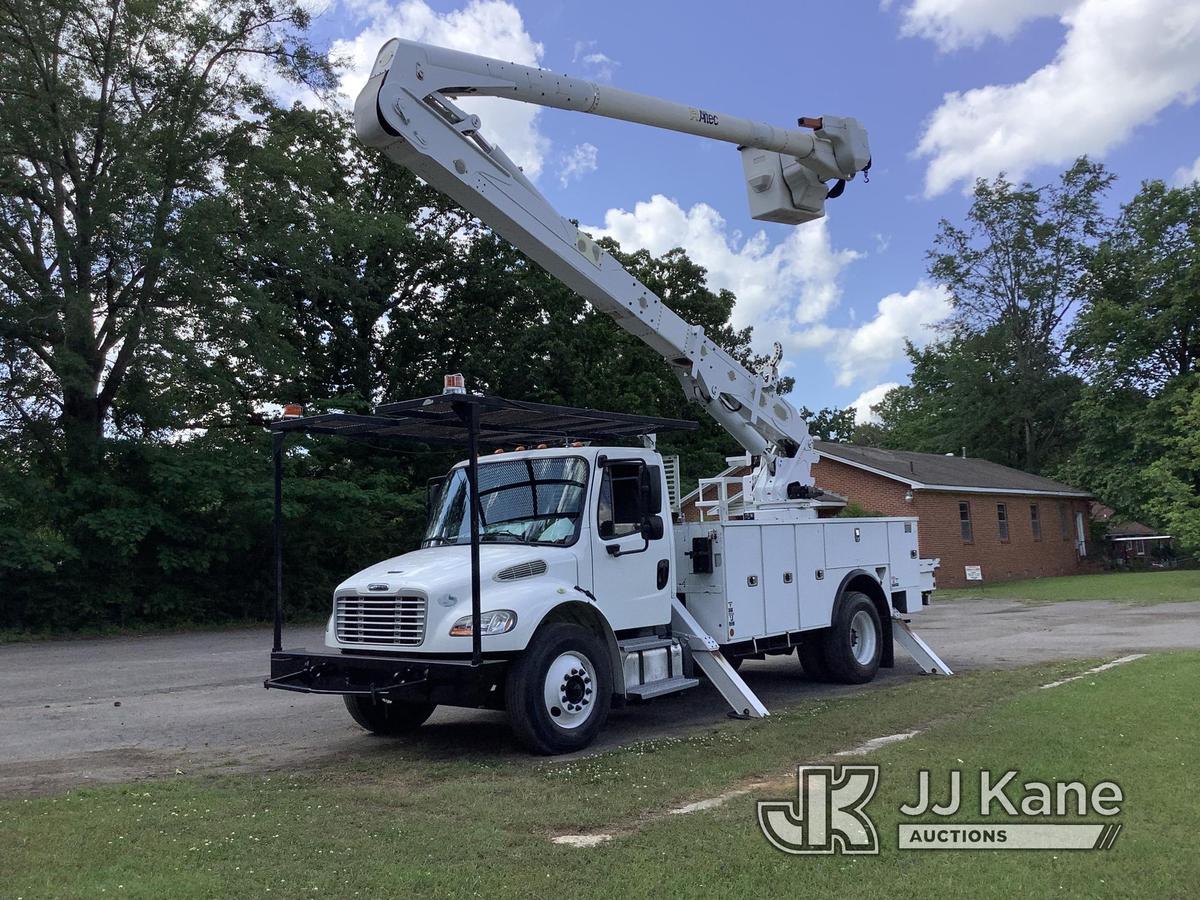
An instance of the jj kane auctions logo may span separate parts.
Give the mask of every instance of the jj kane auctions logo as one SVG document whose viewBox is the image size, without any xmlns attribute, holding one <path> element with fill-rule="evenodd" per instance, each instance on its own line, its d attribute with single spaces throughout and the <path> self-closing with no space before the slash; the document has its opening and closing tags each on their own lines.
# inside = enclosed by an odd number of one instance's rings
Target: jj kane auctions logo
<svg viewBox="0 0 1200 900">
<path fill-rule="evenodd" d="M 1124 797 L 1120 786 L 1108 780 L 1089 787 L 1081 781 L 1058 782 L 1028 781 L 1018 784 L 1019 772 L 1012 770 L 997 774 L 986 770 L 979 772 L 978 814 L 989 821 L 942 821 L 948 817 L 969 813 L 964 803 L 962 771 L 950 771 L 945 797 L 935 801 L 929 770 L 919 771 L 916 800 L 898 807 L 904 817 L 921 817 L 921 821 L 899 823 L 897 845 L 899 850 L 968 849 L 1110 849 L 1123 827 L 1110 819 L 1119 814 Z M 758 802 L 758 822 L 769 843 L 788 854 L 879 854 L 880 844 L 877 829 L 866 809 L 880 784 L 880 766 L 802 766 L 797 769 L 797 799 Z M 1100 817 L 1100 821 L 1062 821 L 1068 817 Z M 1024 821 L 1008 821 L 1019 816 Z"/>
</svg>

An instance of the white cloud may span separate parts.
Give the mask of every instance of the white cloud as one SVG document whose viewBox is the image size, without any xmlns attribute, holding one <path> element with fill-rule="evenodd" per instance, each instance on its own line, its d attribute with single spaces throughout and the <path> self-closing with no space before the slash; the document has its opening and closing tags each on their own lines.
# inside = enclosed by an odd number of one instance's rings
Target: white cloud
<svg viewBox="0 0 1200 900">
<path fill-rule="evenodd" d="M 657 256 L 682 246 L 691 259 L 707 269 L 710 289 L 730 289 L 738 299 L 732 316 L 735 327 L 755 326 L 755 346 L 761 351 L 778 339 L 791 354 L 823 352 L 838 386 L 874 382 L 904 356 L 905 339 L 923 347 L 934 337 L 934 326 L 951 311 L 946 289 L 922 280 L 908 293 L 891 293 L 881 299 L 870 319 L 847 327 L 833 327 L 825 320 L 841 300 L 841 271 L 864 255 L 855 250 L 832 248 L 825 218 L 791 230 L 785 239 L 772 245 L 762 230 L 747 238 L 730 228 L 716 210 L 702 203 L 685 210 L 666 196 L 654 195 L 650 200 L 636 204 L 633 211 L 609 209 L 603 227 L 584 227 L 595 235 L 614 237 L 626 250 L 644 249 Z"/>
<path fill-rule="evenodd" d="M 380 0 L 344 0 L 345 9 L 358 15 L 366 25 L 354 38 L 335 41 L 330 54 L 347 65 L 340 82 L 341 94 L 351 103 L 366 81 L 378 50 L 390 38 L 399 37 L 529 65 L 539 65 L 544 48 L 528 34 L 517 6 L 502 0 L 471 0 L 464 7 L 444 13 L 435 12 L 424 0 L 402 0 L 396 4 Z M 540 107 L 494 98 L 462 98 L 459 105 L 483 118 L 483 134 L 500 146 L 533 179 L 540 174 L 551 144 L 537 129 Z"/>
<path fill-rule="evenodd" d="M 947 94 L 927 123 L 915 154 L 929 160 L 925 183 L 926 196 L 938 195 L 956 184 L 1004 172 L 1017 179 L 1039 164 L 1063 165 L 1081 154 L 1102 155 L 1173 103 L 1193 104 L 1200 84 L 1200 4 L 1175 0 L 1076 0 L 1061 15 L 1067 34 L 1053 61 L 1017 84 L 988 86 Z M 1058 10 L 1061 4 L 1021 1 L 1016 12 L 998 11 L 1003 5 L 981 0 L 926 0 L 908 8 L 909 17 L 918 9 L 935 10 L 910 27 L 950 47 L 986 32 L 1004 36 L 1029 17 Z"/>
<path fill-rule="evenodd" d="M 1040 18 L 1061 15 L 1077 4 L 1078 0 L 970 0 L 914 0 L 903 12 L 902 35 L 926 38 L 935 42 L 944 52 L 967 46 L 978 46 L 988 37 L 1011 38 L 1024 23 Z"/>
<path fill-rule="evenodd" d="M 880 421 L 879 417 L 871 408 L 880 403 L 888 392 L 901 385 L 896 382 L 884 382 L 864 391 L 849 405 L 855 409 L 855 424 L 876 423 Z"/>
<path fill-rule="evenodd" d="M 824 218 L 791 230 L 784 240 L 773 245 L 762 230 L 747 238 L 729 227 L 717 210 L 700 202 L 685 211 L 675 200 L 656 194 L 650 200 L 637 203 L 632 212 L 621 209 L 607 210 L 603 227 L 587 227 L 596 236 L 612 236 L 628 250 L 645 249 L 658 256 L 676 247 L 684 247 L 691 259 L 708 269 L 708 284 L 713 290 L 729 289 L 738 297 L 732 319 L 737 327 L 778 323 L 785 331 L 820 321 L 838 302 L 842 293 L 837 279 L 844 268 L 862 255 L 854 250 L 833 250 Z M 760 341 L 770 340 L 766 334 L 759 334 Z"/>
<path fill-rule="evenodd" d="M 565 187 L 573 180 L 577 180 L 597 170 L 598 164 L 598 148 L 591 143 L 585 142 L 576 146 L 563 157 L 562 164 L 559 175 L 561 185 Z"/>
<path fill-rule="evenodd" d="M 1186 187 L 1190 185 L 1194 182 L 1200 182 L 1200 156 L 1189 166 L 1181 167 L 1174 172 L 1173 181 L 1174 185 L 1178 187 Z"/>
<path fill-rule="evenodd" d="M 818 323 L 787 334 L 786 344 L 789 350 L 803 350 L 818 349 L 827 347 L 836 341 L 843 332 L 824 323 Z M 848 312 L 853 313 L 853 309 Z"/>
<path fill-rule="evenodd" d="M 840 386 L 868 382 L 879 377 L 891 366 L 903 358 L 906 339 L 920 347 L 926 344 L 936 335 L 936 325 L 947 317 L 951 309 L 949 295 L 944 287 L 923 280 L 907 293 L 890 293 L 878 302 L 875 316 L 857 327 L 843 330 L 835 339 L 829 357 L 835 371 L 835 383 Z"/>
<path fill-rule="evenodd" d="M 574 46 L 573 63 L 581 66 L 584 74 L 590 79 L 605 82 L 611 81 L 616 69 L 620 66 L 619 62 L 596 49 L 596 41 L 577 41 Z"/>
</svg>

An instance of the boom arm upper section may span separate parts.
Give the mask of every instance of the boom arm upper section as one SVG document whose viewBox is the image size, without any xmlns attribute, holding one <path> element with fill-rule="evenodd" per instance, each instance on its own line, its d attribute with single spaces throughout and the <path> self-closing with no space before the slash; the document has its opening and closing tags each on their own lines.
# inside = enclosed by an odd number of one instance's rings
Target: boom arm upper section
<svg viewBox="0 0 1200 900">
<path fill-rule="evenodd" d="M 811 485 L 812 442 L 802 416 L 776 390 L 778 354 L 762 372 L 752 372 L 704 335 L 703 329 L 685 322 L 598 245 L 557 212 L 507 155 L 480 135 L 480 118 L 462 111 L 451 99 L 461 95 L 488 95 L 603 115 L 740 144 L 752 207 L 758 217 L 800 222 L 822 215 L 827 179 L 849 180 L 869 165 L 865 132 L 854 120 L 825 118 L 815 132 L 781 129 L 606 87 L 546 71 L 393 38 L 380 50 L 370 80 L 354 104 L 357 135 L 446 194 L 626 329 L 659 352 L 671 364 L 688 396 L 700 403 L 761 463 L 753 478 L 751 498 L 757 503 L 787 502 L 789 484 Z"/>
</svg>

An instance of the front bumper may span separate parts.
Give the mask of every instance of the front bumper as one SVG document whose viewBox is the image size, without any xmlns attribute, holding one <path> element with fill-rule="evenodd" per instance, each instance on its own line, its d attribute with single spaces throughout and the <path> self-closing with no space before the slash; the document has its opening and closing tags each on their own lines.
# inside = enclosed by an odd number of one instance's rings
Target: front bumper
<svg viewBox="0 0 1200 900">
<path fill-rule="evenodd" d="M 392 654 L 347 653 L 334 651 L 314 652 L 297 649 L 271 652 L 270 675 L 264 682 L 264 687 L 306 693 L 368 696 L 378 699 L 432 703 L 458 706 L 500 708 L 503 704 L 503 685 L 508 662 L 504 659 L 484 659 L 479 666 L 473 666 L 470 659 L 430 658 Z"/>
</svg>

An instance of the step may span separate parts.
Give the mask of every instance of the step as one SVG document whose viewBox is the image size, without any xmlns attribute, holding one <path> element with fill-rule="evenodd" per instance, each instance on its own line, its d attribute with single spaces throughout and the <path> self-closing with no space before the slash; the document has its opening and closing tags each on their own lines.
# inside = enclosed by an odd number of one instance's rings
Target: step
<svg viewBox="0 0 1200 900">
<path fill-rule="evenodd" d="M 695 687 L 700 683 L 699 679 L 677 676 L 627 688 L 626 695 L 643 700 L 646 700 Z"/>
<path fill-rule="evenodd" d="M 646 636 L 622 640 L 617 643 L 622 653 L 638 652 L 669 647 L 679 642 L 675 638 L 669 637 Z"/>
</svg>

